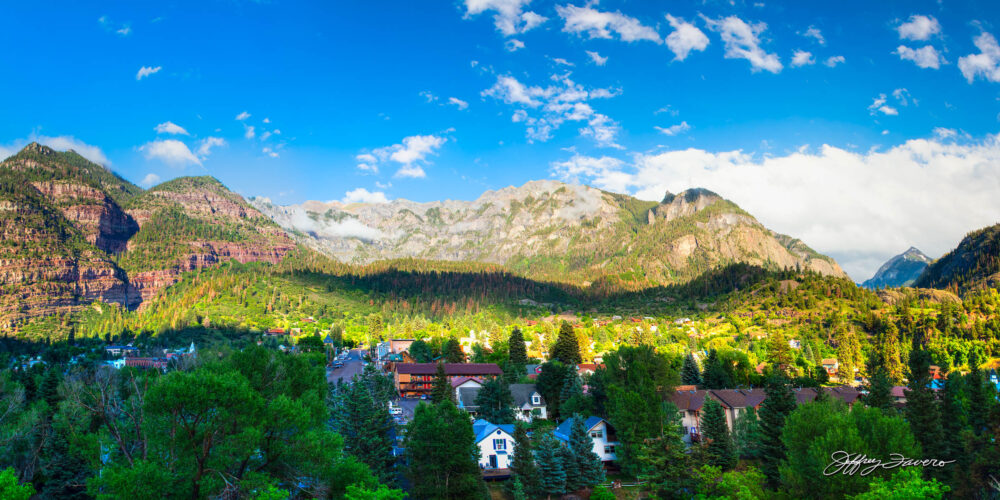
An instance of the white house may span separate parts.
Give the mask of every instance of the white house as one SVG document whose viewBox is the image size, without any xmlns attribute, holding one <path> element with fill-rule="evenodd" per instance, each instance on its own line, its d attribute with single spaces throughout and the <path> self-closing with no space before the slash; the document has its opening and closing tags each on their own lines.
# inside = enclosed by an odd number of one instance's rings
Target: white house
<svg viewBox="0 0 1000 500">
<path fill-rule="evenodd" d="M 473 430 L 476 437 L 476 443 L 479 448 L 479 464 L 482 469 L 509 469 L 515 445 L 514 435 L 514 425 L 510 424 L 496 425 L 482 419 L 473 421 Z"/>
<path fill-rule="evenodd" d="M 470 412 L 475 412 L 476 408 L 474 403 L 479 391 L 482 387 L 482 382 L 479 378 L 473 377 L 460 377 L 451 381 L 455 394 L 455 400 L 460 408 L 463 408 Z"/>
<path fill-rule="evenodd" d="M 597 417 L 590 417 L 585 421 L 585 425 L 593 443 L 593 452 L 604 462 L 616 461 L 616 448 L 619 444 L 614 428 L 604 419 Z M 568 444 L 574 419 L 570 418 L 559 425 L 554 432 L 554 437 Z"/>
<path fill-rule="evenodd" d="M 510 390 L 514 404 L 515 415 L 518 420 L 529 422 L 535 418 L 539 418 L 543 419 L 547 418 L 547 406 L 543 396 L 538 392 L 535 384 L 510 384 Z"/>
</svg>

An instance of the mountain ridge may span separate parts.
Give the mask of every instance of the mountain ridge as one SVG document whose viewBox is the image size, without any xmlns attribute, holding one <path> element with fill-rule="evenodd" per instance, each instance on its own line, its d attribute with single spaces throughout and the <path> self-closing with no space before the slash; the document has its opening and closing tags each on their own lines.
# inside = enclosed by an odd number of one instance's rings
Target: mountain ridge
<svg viewBox="0 0 1000 500">
<path fill-rule="evenodd" d="M 871 278 L 863 282 L 861 286 L 869 289 L 892 288 L 912 285 L 933 261 L 932 259 L 915 247 L 911 246 L 906 251 L 891 258 L 882 265 Z"/>
</svg>

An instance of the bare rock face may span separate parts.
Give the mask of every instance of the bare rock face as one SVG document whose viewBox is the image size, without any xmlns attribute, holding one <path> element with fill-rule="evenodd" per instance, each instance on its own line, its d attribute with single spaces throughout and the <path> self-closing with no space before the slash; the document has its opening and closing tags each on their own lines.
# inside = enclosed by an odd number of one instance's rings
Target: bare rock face
<svg viewBox="0 0 1000 500">
<path fill-rule="evenodd" d="M 81 231 L 89 243 L 110 254 L 120 253 L 125 249 L 127 242 L 138 230 L 138 224 L 108 196 L 100 190 L 84 185 L 61 181 L 33 182 L 35 188 L 58 207 L 66 218 L 73 222 Z"/>
<path fill-rule="evenodd" d="M 661 203 L 645 202 L 583 186 L 550 181 L 532 181 L 522 186 L 484 192 L 477 200 L 418 203 L 406 200 L 372 204 L 329 202 L 307 202 L 300 205 L 278 206 L 263 198 L 251 198 L 250 203 L 277 222 L 300 242 L 340 260 L 359 263 L 404 257 L 443 260 L 477 261 L 504 264 L 529 275 L 585 283 L 604 275 L 619 275 L 641 269 L 647 282 L 668 283 L 714 267 L 739 262 L 783 268 L 800 268 L 838 276 L 846 276 L 833 260 L 815 253 L 800 241 L 774 233 L 734 204 L 705 189 L 692 189 L 676 195 L 668 193 Z"/>
</svg>

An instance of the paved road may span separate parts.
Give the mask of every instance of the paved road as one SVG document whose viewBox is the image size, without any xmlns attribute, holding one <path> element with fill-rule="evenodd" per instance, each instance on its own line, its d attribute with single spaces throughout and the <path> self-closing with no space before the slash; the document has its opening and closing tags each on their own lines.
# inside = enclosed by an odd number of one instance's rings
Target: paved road
<svg viewBox="0 0 1000 500">
<path fill-rule="evenodd" d="M 363 363 L 362 359 L 364 354 L 363 350 L 357 349 L 349 351 L 347 358 L 343 360 L 344 366 L 340 368 L 327 368 L 328 383 L 335 384 L 340 380 L 346 383 L 351 381 L 354 375 L 360 373 L 363 369 Z"/>
</svg>

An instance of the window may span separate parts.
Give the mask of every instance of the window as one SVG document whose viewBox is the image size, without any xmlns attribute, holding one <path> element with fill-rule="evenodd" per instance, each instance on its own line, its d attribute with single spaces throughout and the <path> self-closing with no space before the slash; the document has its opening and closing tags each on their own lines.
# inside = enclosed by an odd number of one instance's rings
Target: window
<svg viewBox="0 0 1000 500">
<path fill-rule="evenodd" d="M 604 453 L 608 455 L 616 453 L 615 452 L 615 446 L 613 445 L 606 445 L 604 448 Z"/>
<path fill-rule="evenodd" d="M 506 450 L 506 440 L 502 439 L 495 439 L 494 438 L 493 443 L 494 450 Z"/>
<path fill-rule="evenodd" d="M 541 399 L 539 395 L 537 394 L 533 394 L 532 397 L 532 404 L 535 405 L 540 405 L 541 403 Z"/>
<path fill-rule="evenodd" d="M 596 430 L 591 432 L 591 437 L 599 439 L 603 437 L 603 431 L 601 430 Z"/>
</svg>

